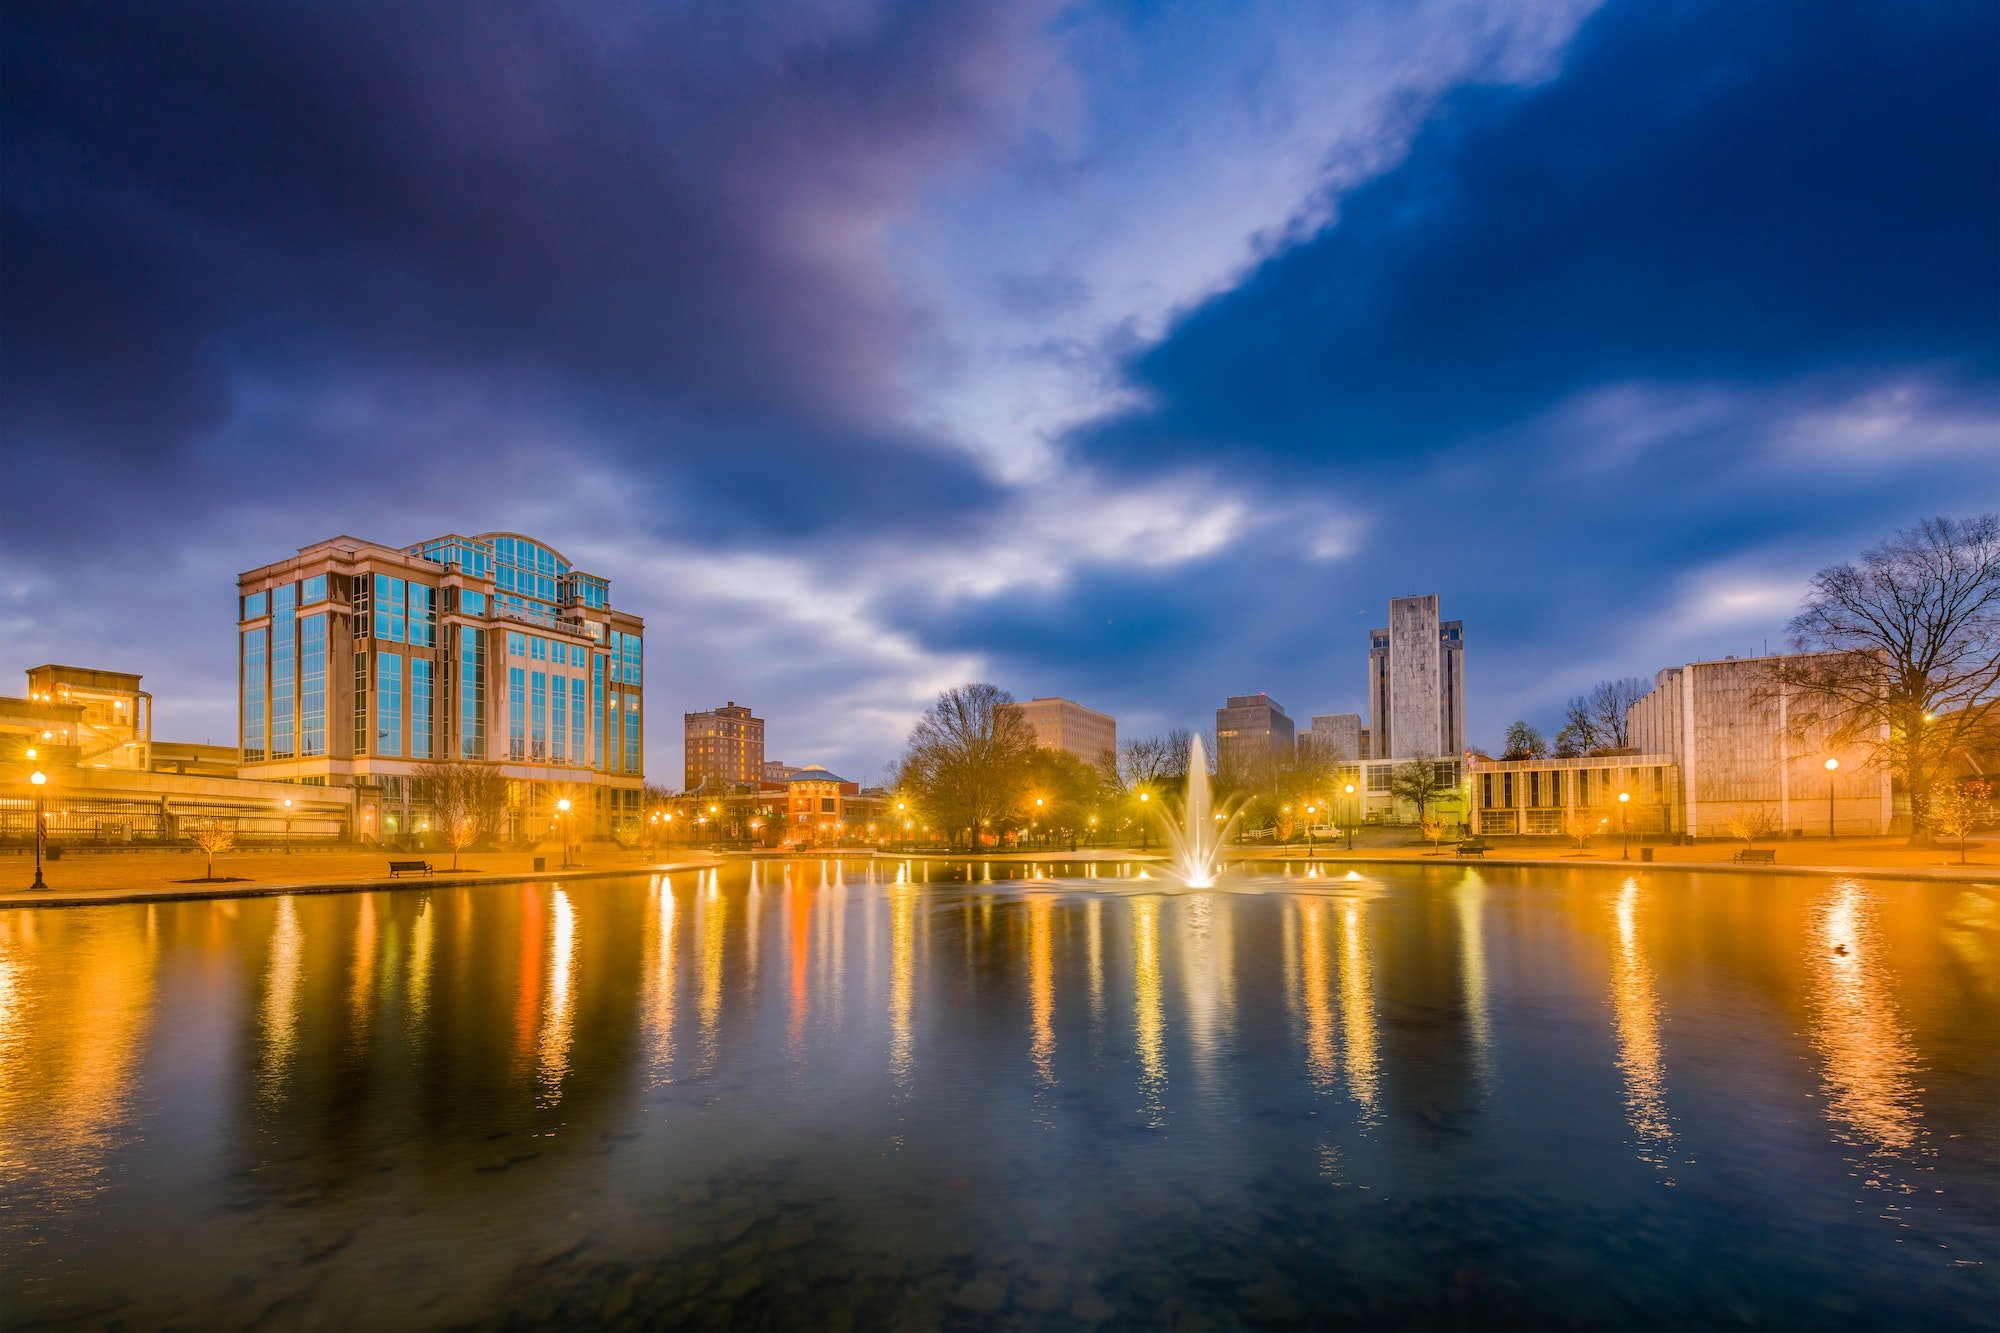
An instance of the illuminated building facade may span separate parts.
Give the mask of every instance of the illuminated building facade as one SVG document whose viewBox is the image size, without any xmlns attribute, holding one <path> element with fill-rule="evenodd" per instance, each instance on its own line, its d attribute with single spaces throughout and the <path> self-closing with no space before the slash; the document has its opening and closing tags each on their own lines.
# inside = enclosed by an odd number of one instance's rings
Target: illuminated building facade
<svg viewBox="0 0 2000 1333">
<path fill-rule="evenodd" d="M 1115 753 L 1117 743 L 1116 722 L 1112 716 L 1060 697 L 1039 697 L 1030 700 L 1001 706 L 1021 717 L 1033 734 L 1038 748 L 1064 750 L 1092 765 L 1098 765 L 1106 751 Z"/>
<path fill-rule="evenodd" d="M 688 792 L 722 792 L 757 784 L 765 779 L 765 724 L 750 708 L 736 705 L 732 700 L 720 708 L 684 714 L 684 790 Z"/>
<path fill-rule="evenodd" d="M 1464 698 L 1464 650 L 1462 622 L 1439 620 L 1439 598 L 1433 594 L 1390 600 L 1388 626 L 1371 630 L 1368 667 L 1370 708 L 1369 757 L 1384 759 L 1428 758 L 1461 755 L 1465 747 Z"/>
<path fill-rule="evenodd" d="M 1225 707 L 1217 709 L 1215 717 L 1216 763 L 1219 772 L 1241 771 L 1269 759 L 1287 760 L 1295 753 L 1295 725 L 1282 707 L 1266 694 L 1228 697 Z"/>
<path fill-rule="evenodd" d="M 516 533 L 449 535 L 398 549 L 342 535 L 301 548 L 295 556 L 238 576 L 240 769 L 245 778 L 361 789 L 361 837 L 391 839 L 421 832 L 425 811 L 412 781 L 422 764 L 448 761 L 494 767 L 510 781 L 514 820 L 540 819 L 560 794 L 588 813 L 599 836 L 637 826 L 643 782 L 642 620 L 610 606 L 608 580 L 579 570 L 551 547 Z"/>
</svg>

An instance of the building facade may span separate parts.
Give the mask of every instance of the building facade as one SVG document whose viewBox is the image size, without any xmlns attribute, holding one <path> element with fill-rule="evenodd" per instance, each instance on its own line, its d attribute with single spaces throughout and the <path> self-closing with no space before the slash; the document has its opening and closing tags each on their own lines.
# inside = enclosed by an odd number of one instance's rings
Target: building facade
<svg viewBox="0 0 2000 1333">
<path fill-rule="evenodd" d="M 1288 759 L 1295 753 L 1295 726 L 1282 707 L 1265 693 L 1229 697 L 1224 707 L 1217 709 L 1215 718 L 1216 764 L 1219 771 L 1239 771 L 1273 759 Z"/>
<path fill-rule="evenodd" d="M 1678 766 L 1670 754 L 1635 753 L 1622 755 L 1563 759 L 1548 758 L 1514 761 L 1475 759 L 1470 768 L 1472 827 L 1481 835 L 1571 835 L 1586 829 L 1589 836 L 1676 834 L 1685 831 Z"/>
<path fill-rule="evenodd" d="M 512 826 L 499 835 L 514 838 L 539 825 L 558 797 L 569 797 L 600 836 L 637 827 L 643 782 L 643 621 L 610 605 L 608 580 L 576 569 L 556 550 L 520 534 L 495 532 L 469 537 L 453 534 L 398 549 L 343 535 L 302 548 L 295 556 L 238 576 L 240 769 L 246 779 L 360 788 L 360 837 L 388 840 L 415 833 L 423 804 L 412 780 L 424 764 L 448 761 L 491 766 L 510 782 Z"/>
<path fill-rule="evenodd" d="M 1777 668 L 1782 658 L 1771 656 L 1690 663 L 1657 672 L 1654 689 L 1631 706 L 1627 717 L 1633 745 L 1650 753 L 1670 755 L 1678 766 L 1683 830 L 1694 838 L 1729 837 L 1731 820 L 1760 819 L 1775 831 L 1803 836 L 1884 834 L 1893 831 L 1897 820 L 1889 768 L 1859 749 L 1833 744 L 1824 730 L 1802 725 Z"/>
<path fill-rule="evenodd" d="M 1369 680 L 1371 758 L 1400 759 L 1460 755 L 1464 749 L 1464 673 L 1462 621 L 1440 622 L 1438 597 L 1434 594 L 1394 599 L 1389 604 L 1389 625 L 1370 631 Z"/>
<path fill-rule="evenodd" d="M 1107 751 L 1115 752 L 1117 744 L 1116 723 L 1112 716 L 1060 697 L 1039 697 L 1030 700 L 1002 706 L 1007 710 L 1018 714 L 1028 726 L 1040 748 L 1066 751 L 1095 766 Z"/>
<path fill-rule="evenodd" d="M 1301 739 L 1310 741 L 1324 757 L 1347 762 L 1354 762 L 1368 757 L 1363 744 L 1364 728 L 1359 714 L 1349 713 L 1334 715 L 1313 715 L 1308 730 Z"/>
<path fill-rule="evenodd" d="M 765 777 L 765 724 L 750 708 L 736 705 L 732 699 L 720 708 L 684 714 L 684 790 L 690 793 L 700 791 L 719 792 L 760 783 Z"/>
</svg>

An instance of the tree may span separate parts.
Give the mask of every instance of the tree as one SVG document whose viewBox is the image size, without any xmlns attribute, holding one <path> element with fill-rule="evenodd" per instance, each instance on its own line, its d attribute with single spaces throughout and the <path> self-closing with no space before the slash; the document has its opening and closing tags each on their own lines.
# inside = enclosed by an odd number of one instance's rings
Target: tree
<svg viewBox="0 0 2000 1333">
<path fill-rule="evenodd" d="M 1748 848 L 1753 847 L 1757 839 L 1769 836 L 1777 831 L 1777 821 L 1766 805 L 1759 803 L 1739 803 L 1729 817 L 1725 819 L 1724 826 L 1731 836 L 1742 839 Z"/>
<path fill-rule="evenodd" d="M 418 764 L 415 772 L 419 796 L 430 804 L 442 839 L 453 851 L 452 870 L 458 869 L 460 851 L 470 846 L 485 832 L 491 831 L 487 825 L 488 814 L 482 807 L 489 799 L 485 787 L 489 775 L 497 779 L 498 774 L 482 765 L 459 761 L 435 761 Z"/>
<path fill-rule="evenodd" d="M 1587 852 L 1589 839 L 1604 827 L 1606 819 L 1598 810 L 1583 806 L 1572 806 L 1565 811 L 1563 818 L 1563 833 L 1575 842 L 1579 853 Z"/>
<path fill-rule="evenodd" d="M 1571 698 L 1566 708 L 1565 724 L 1558 734 L 1555 751 L 1558 757 L 1578 757 L 1630 749 L 1629 708 L 1652 689 L 1648 681 L 1636 676 L 1602 681 L 1583 694 Z"/>
<path fill-rule="evenodd" d="M 1010 694 L 989 683 L 979 681 L 943 692 L 911 731 L 896 785 L 915 791 L 927 811 L 941 821 L 949 839 L 955 843 L 962 834 L 975 847 L 982 822 L 1005 815 L 1021 792 L 1028 761 L 1036 749 L 1032 733 L 1019 711 L 1003 706 L 1015 702 Z"/>
<path fill-rule="evenodd" d="M 1421 835 L 1430 843 L 1435 851 L 1439 842 L 1445 837 L 1446 826 L 1441 818 L 1433 816 L 1422 819 L 1419 826 Z"/>
<path fill-rule="evenodd" d="M 1943 780 L 1934 784 L 1928 804 L 1932 828 L 1937 834 L 1958 841 L 1962 864 L 1966 863 L 1966 838 L 1991 816 L 1992 783 L 1984 780 L 1955 781 Z"/>
<path fill-rule="evenodd" d="M 187 827 L 188 835 L 198 849 L 205 853 L 207 862 L 204 879 L 214 880 L 213 863 L 216 855 L 233 850 L 236 844 L 237 833 L 234 823 L 227 823 L 215 817 L 206 820 L 190 821 Z"/>
<path fill-rule="evenodd" d="M 1548 743 L 1540 731 L 1522 719 L 1508 726 L 1501 759 L 1511 761 L 1544 758 L 1550 753 Z"/>
<path fill-rule="evenodd" d="M 1857 750 L 1886 765 L 1911 798 L 1911 846 L 1931 841 L 1930 799 L 1940 773 L 1955 752 L 1971 748 L 2000 729 L 2000 514 L 1965 519 L 1934 518 L 1901 532 L 1853 561 L 1826 567 L 1814 574 L 1799 612 L 1790 623 L 1790 644 L 1799 655 L 1780 661 L 1777 681 L 1790 695 L 1790 716 L 1797 730 L 1819 732 L 1840 748 Z"/>
<path fill-rule="evenodd" d="M 1389 790 L 1392 796 L 1414 806 L 1418 824 L 1422 824 L 1433 807 L 1451 792 L 1451 788 L 1437 779 L 1438 760 L 1418 759 L 1398 764 L 1391 772 Z"/>
<path fill-rule="evenodd" d="M 1068 751 L 1036 748 L 1024 761 L 1022 796 L 1016 808 L 1019 819 L 1037 825 L 1043 838 L 1058 834 L 1074 841 L 1079 831 L 1088 827 L 1088 820 L 1102 802 L 1104 787 L 1100 771 Z"/>
</svg>

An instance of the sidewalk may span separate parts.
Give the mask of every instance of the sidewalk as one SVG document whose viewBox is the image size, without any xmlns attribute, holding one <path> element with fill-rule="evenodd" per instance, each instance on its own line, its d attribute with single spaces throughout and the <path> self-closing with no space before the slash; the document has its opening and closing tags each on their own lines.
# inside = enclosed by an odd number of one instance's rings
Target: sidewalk
<svg viewBox="0 0 2000 1333">
<path fill-rule="evenodd" d="M 189 883 L 203 875 L 208 862 L 201 853 L 170 850 L 123 852 L 65 850 L 62 859 L 44 864 L 45 892 L 32 891 L 33 855 L 0 855 L 0 907 L 59 906 L 408 887 L 439 887 L 539 879 L 579 879 L 702 868 L 719 864 L 719 858 L 697 851 L 627 850 L 610 843 L 591 843 L 580 849 L 570 870 L 533 870 L 533 859 L 542 855 L 551 868 L 559 865 L 560 855 L 547 849 L 522 852 L 468 852 L 460 855 L 454 872 L 450 852 L 411 853 L 386 850 L 316 849 L 291 853 L 264 849 L 219 854 L 213 862 L 216 875 L 232 877 L 231 882 Z M 434 876 L 387 877 L 391 859 L 425 859 L 435 868 Z"/>
</svg>

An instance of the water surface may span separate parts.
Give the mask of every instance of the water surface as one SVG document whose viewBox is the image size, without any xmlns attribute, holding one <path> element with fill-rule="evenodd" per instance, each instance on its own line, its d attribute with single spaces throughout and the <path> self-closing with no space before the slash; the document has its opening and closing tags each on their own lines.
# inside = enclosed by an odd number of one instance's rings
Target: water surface
<svg viewBox="0 0 2000 1333">
<path fill-rule="evenodd" d="M 11 1327 L 692 1325 L 744 1327 L 1233 1326 L 1990 1326 L 2000 1287 L 2000 888 L 1689 873 L 1415 868 L 1369 877 L 1302 868 L 1189 893 L 1099 868 L 797 861 L 655 877 L 0 913 L 0 1323 Z"/>
</svg>

